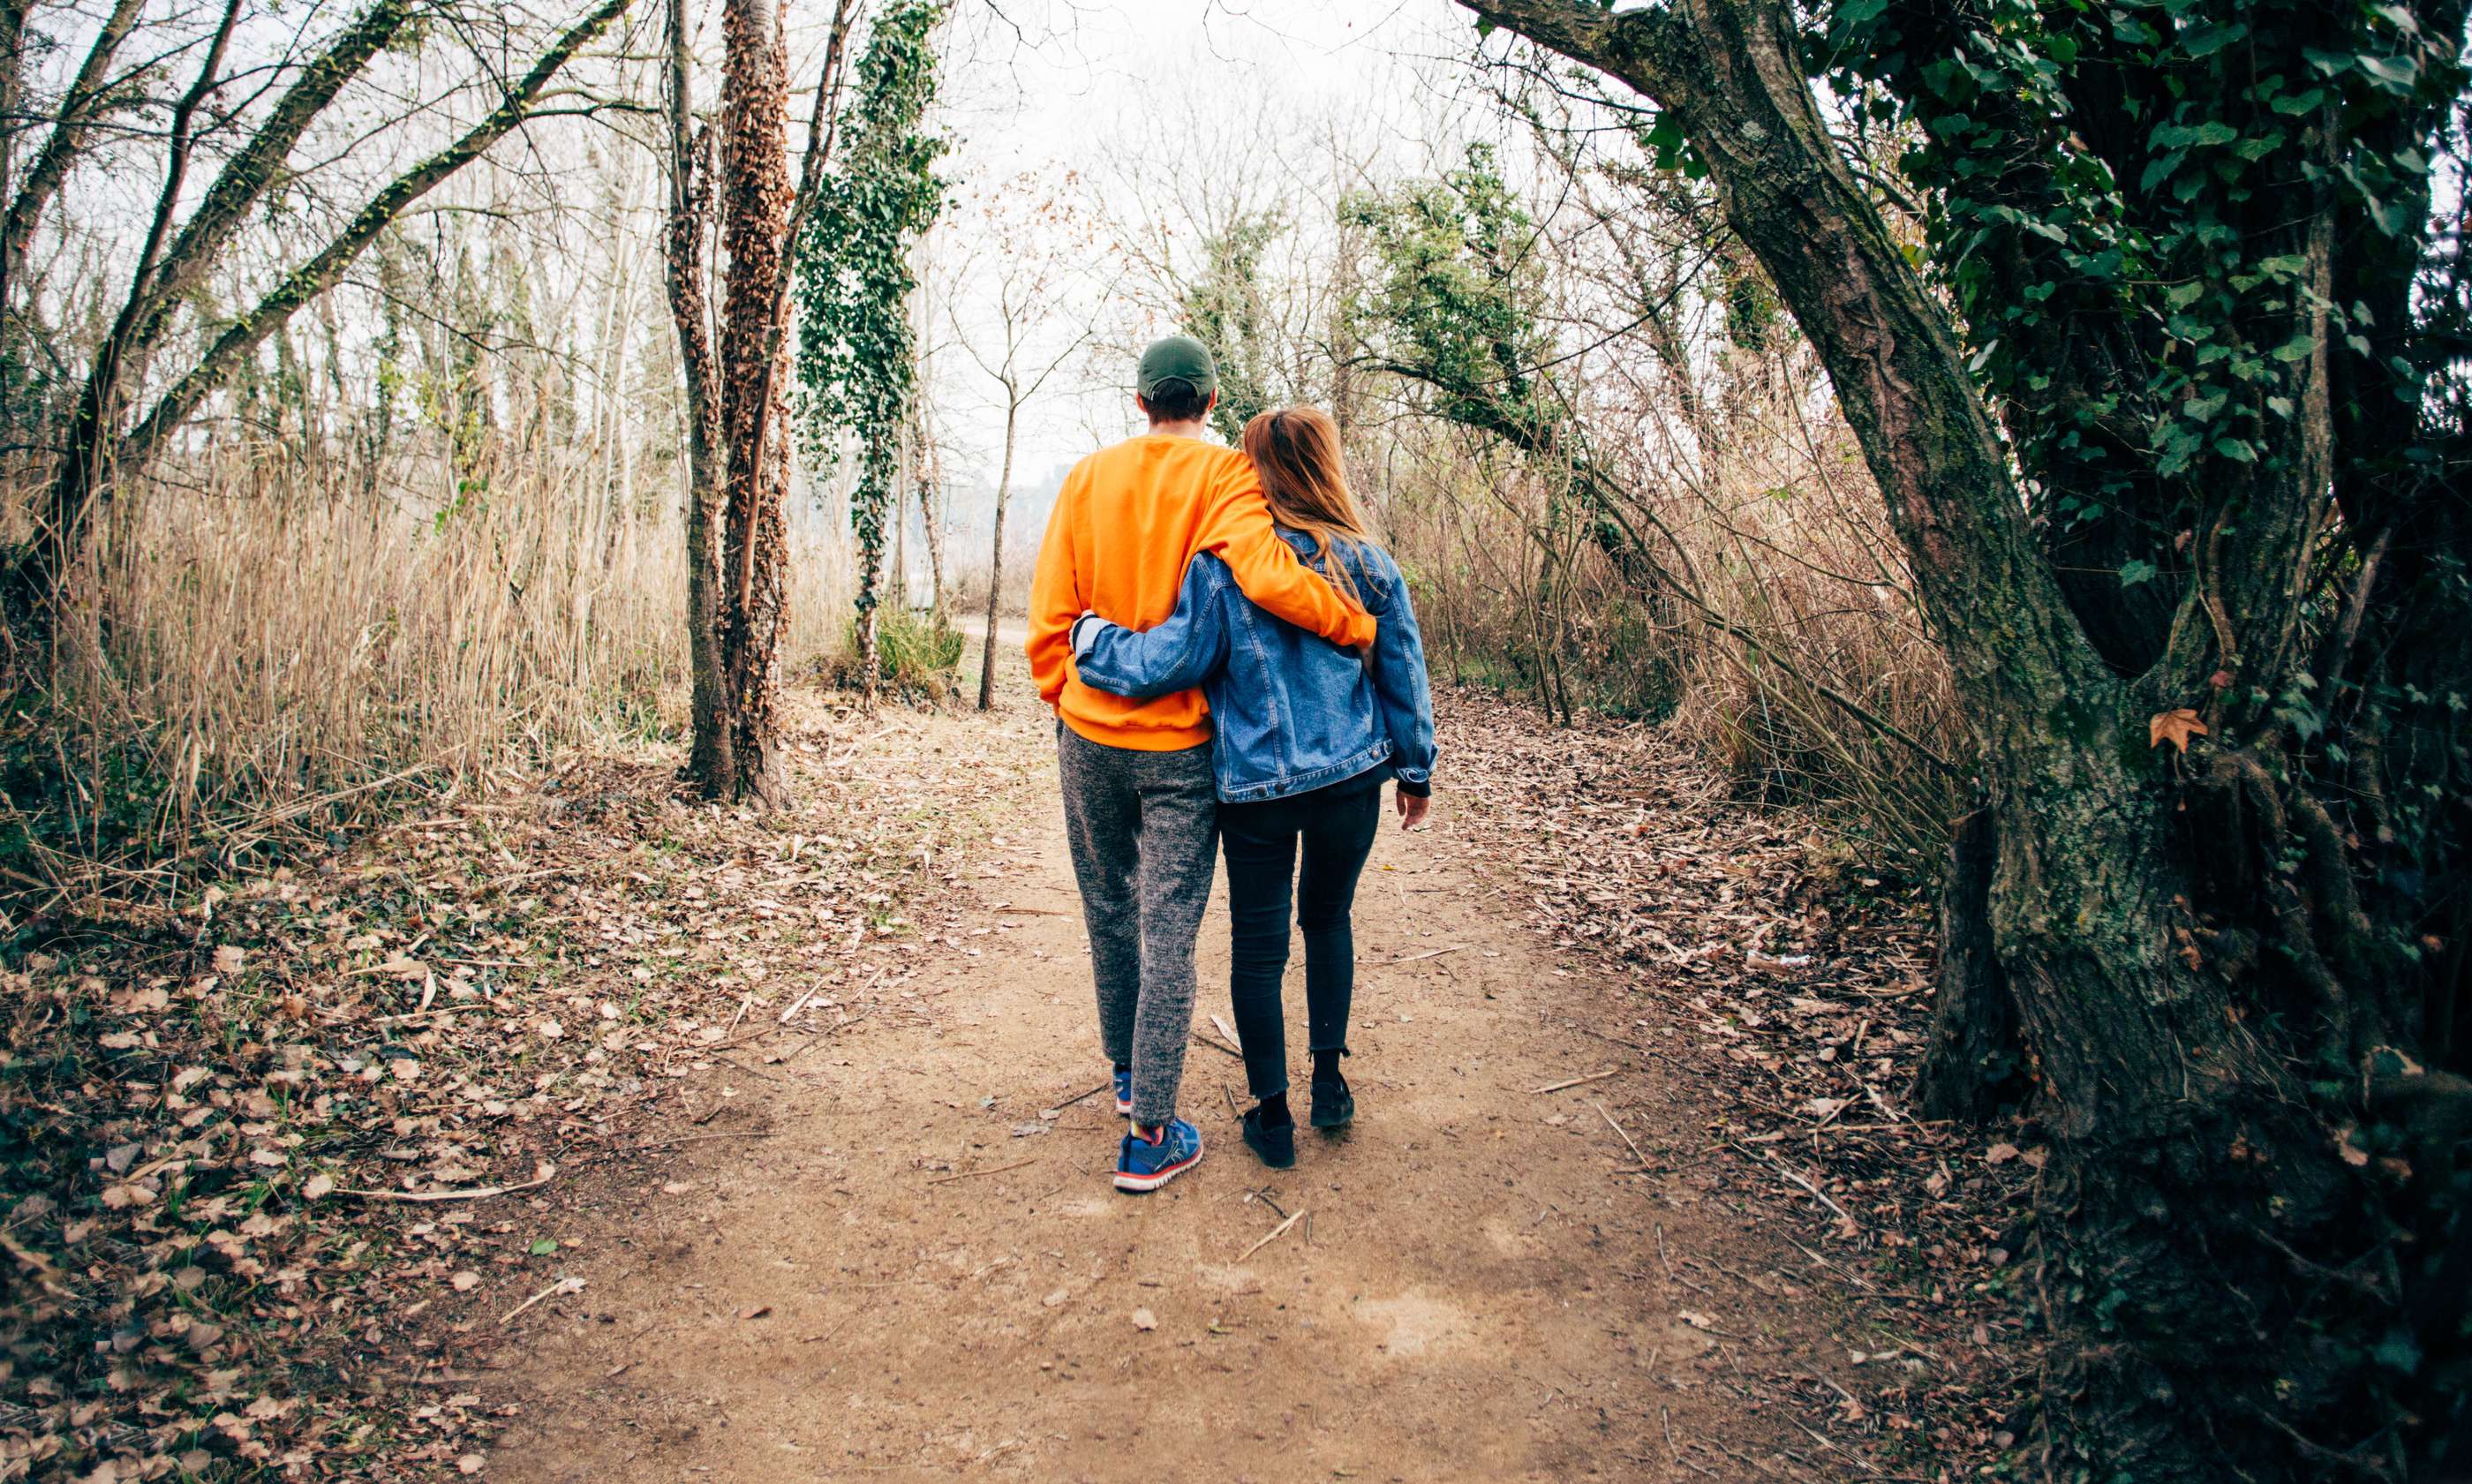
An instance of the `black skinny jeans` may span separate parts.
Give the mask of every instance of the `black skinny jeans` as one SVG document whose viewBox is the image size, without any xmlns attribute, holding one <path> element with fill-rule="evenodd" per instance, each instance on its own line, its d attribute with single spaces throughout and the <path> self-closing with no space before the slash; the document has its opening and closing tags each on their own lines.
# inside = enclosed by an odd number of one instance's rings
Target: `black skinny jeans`
<svg viewBox="0 0 2472 1484">
<path fill-rule="evenodd" d="M 1292 897 L 1305 945 L 1309 1049 L 1344 1051 L 1353 983 L 1352 900 L 1380 822 L 1382 791 L 1378 774 L 1272 801 L 1222 805 L 1218 815 L 1226 865 L 1232 931 L 1230 986 L 1234 1019 L 1252 1093 L 1261 1099 L 1282 1093 L 1289 1087 L 1281 986 L 1289 953 Z M 1301 881 L 1297 882 L 1298 842 L 1302 843 Z"/>
</svg>

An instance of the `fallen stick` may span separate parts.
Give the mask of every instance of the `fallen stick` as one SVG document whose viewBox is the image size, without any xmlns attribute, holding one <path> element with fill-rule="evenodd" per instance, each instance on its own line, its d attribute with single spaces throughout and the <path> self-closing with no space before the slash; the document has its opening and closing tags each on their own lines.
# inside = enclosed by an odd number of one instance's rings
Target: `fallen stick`
<svg viewBox="0 0 2472 1484">
<path fill-rule="evenodd" d="M 585 1286 L 584 1280 L 562 1276 L 552 1284 L 533 1296 L 502 1317 L 499 1322 L 502 1328 L 535 1306 L 555 1295 L 580 1291 Z"/>
<path fill-rule="evenodd" d="M 1112 1086 L 1112 1081 L 1104 1082 L 1054 1105 L 1046 1111 L 1059 1113 L 1064 1109 L 1077 1104 L 1101 1092 L 1108 1090 Z"/>
<path fill-rule="evenodd" d="M 938 1185 L 974 1178 L 1020 1168 L 1038 1163 L 1035 1159 L 988 1168 L 958 1173 L 933 1178 L 927 1184 Z"/>
<path fill-rule="evenodd" d="M 1296 1224 L 1308 1213 L 1301 1209 L 1296 1213 L 1288 1216 L 1269 1233 L 1251 1245 L 1236 1260 L 1241 1263 Z"/>
<path fill-rule="evenodd" d="M 545 1184 L 557 1174 L 554 1167 L 550 1173 L 521 1184 L 448 1190 L 400 1191 L 363 1190 L 339 1190 L 334 1194 L 368 1199 L 407 1202 L 436 1202 L 482 1199 L 534 1189 Z"/>
<path fill-rule="evenodd" d="M 1229 1025 L 1216 1012 L 1212 1012 L 1209 1017 L 1212 1025 L 1228 1044 L 1241 1048 L 1242 1039 Z"/>
<path fill-rule="evenodd" d="M 1840 1216 L 1849 1221 L 1854 1220 L 1848 1213 L 1811 1181 L 1764 1151 L 1759 1151 L 1791 1181 L 1813 1195 Z"/>
<path fill-rule="evenodd" d="M 620 1146 L 624 1152 L 648 1152 L 665 1149 L 688 1143 L 711 1141 L 768 1137 L 769 1130 L 741 1131 L 711 1133 L 678 1138 L 661 1142 Z"/>
<path fill-rule="evenodd" d="M 1532 1095 L 1549 1094 L 1604 1080 L 1619 1075 L 1628 1069 L 1617 1069 L 1563 1081 L 1533 1089 Z"/>
<path fill-rule="evenodd" d="M 1430 959 L 1464 950 L 1468 945 L 1456 945 L 1414 954 L 1396 957 L 1388 961 L 1390 965 L 1396 965 Z"/>
<path fill-rule="evenodd" d="M 1231 1056 L 1241 1062 L 1243 1059 L 1242 1052 L 1227 1046 L 1215 1039 L 1203 1035 L 1199 1031 L 1193 1031 L 1192 1038 L 1195 1042 Z"/>
<path fill-rule="evenodd" d="M 1596 1100 L 1590 1098 L 1590 1104 L 1618 1135 L 1642 1166 L 1646 1166 L 1649 1162 L 1629 1136 Z"/>
<path fill-rule="evenodd" d="M 1840 1445 L 1797 1420 L 1794 1420 L 1795 1425 L 1814 1440 L 1831 1450 L 1843 1455 L 1872 1474 L 1879 1474 L 1882 1471 L 1866 1459 Z"/>
</svg>

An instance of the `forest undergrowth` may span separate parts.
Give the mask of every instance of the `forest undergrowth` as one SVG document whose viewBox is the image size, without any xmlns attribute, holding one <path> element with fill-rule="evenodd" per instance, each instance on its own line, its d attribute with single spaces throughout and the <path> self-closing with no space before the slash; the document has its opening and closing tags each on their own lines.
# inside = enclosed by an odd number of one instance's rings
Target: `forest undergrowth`
<svg viewBox="0 0 2472 1484">
<path fill-rule="evenodd" d="M 12 1408 L 0 1416 L 0 1467 L 36 1481 L 481 1472 L 506 1403 L 453 1357 L 484 1335 L 493 1347 L 577 1286 L 560 1260 L 593 1237 L 576 1196 L 685 1142 L 760 1132 L 769 1068 L 823 1055 L 844 1026 L 918 1013 L 903 987 L 942 954 L 970 952 L 958 928 L 968 858 L 1001 782 L 1041 766 L 1037 728 L 1002 715 L 943 748 L 900 709 L 868 718 L 799 691 L 791 733 L 803 806 L 776 819 L 685 799 L 670 744 L 569 746 L 536 781 L 433 797 L 345 849 L 227 881 L 167 907 L 130 903 L 61 916 L 13 977 L 1 1109 L 10 1153 L 0 1232 L 18 1278 L 6 1317 Z M 1930 924 L 1914 888 L 1873 876 L 1794 817 L 1745 811 L 1660 728 L 1599 722 L 1571 729 L 1478 691 L 1446 696 L 1452 806 L 1477 818 L 1468 861 L 1582 978 L 1627 981 L 1573 1028 L 1669 1067 L 1706 1099 L 1644 1119 L 1614 1080 L 1602 1098 L 1643 1130 L 1685 1119 L 1690 1147 L 1654 1142 L 1628 1180 L 1683 1171 L 1747 1226 L 1787 1231 L 1809 1265 L 1756 1272 L 1661 1242 L 1626 1260 L 1692 1292 L 1682 1323 L 1727 1335 L 1735 1300 L 1826 1326 L 1872 1386 L 1716 1361 L 1674 1374 L 1813 1430 L 1806 1470 L 1948 1480 L 2021 1455 L 2041 1344 L 2028 1303 L 2033 1250 L 2023 1203 L 2042 1156 L 2030 1129 L 1961 1130 L 1914 1120 L 1904 1104 L 1926 1013 Z M 1685 1453 L 1723 1467 L 1723 1439 L 1681 1440 Z"/>
<path fill-rule="evenodd" d="M 1852 853 L 1811 813 L 1746 809 L 1726 801 L 1732 786 L 1668 727 L 1594 719 L 1565 728 L 1528 705 L 1462 695 L 1452 705 L 1450 802 L 1483 821 L 1467 865 L 1499 885 L 1521 923 L 1586 970 L 1626 985 L 1573 1032 L 1657 1062 L 1694 1093 L 1692 1147 L 1651 1152 L 1638 1173 L 1650 1181 L 1677 1168 L 1697 1169 L 1746 1225 L 1780 1224 L 1809 1266 L 1763 1276 L 1660 1251 L 1637 1256 L 1711 1300 L 1710 1311 L 1684 1322 L 1723 1329 L 1720 1296 L 1818 1303 L 1852 1362 L 1879 1378 L 1860 1394 L 1811 1375 L 1734 1373 L 1719 1379 L 1751 1404 L 1776 1401 L 1821 1428 L 1820 1476 L 1933 1479 L 2041 1474 L 2040 1387 L 2047 1357 L 2032 1193 L 2048 1153 L 2032 1122 L 2018 1118 L 1975 1128 L 1917 1118 L 1911 1107 L 1914 1071 L 1929 1037 L 1936 930 L 1931 891 Z"/>
<path fill-rule="evenodd" d="M 524 1300 L 571 1291 L 559 1256 L 581 1237 L 545 1215 L 550 1190 L 699 1134 L 724 1099 L 757 1095 L 764 1064 L 813 1053 L 845 1025 L 902 1012 L 902 987 L 948 910 L 960 847 L 978 826 L 971 794 L 933 753 L 884 761 L 914 724 L 801 699 L 790 729 L 805 806 L 767 818 L 684 798 L 670 747 L 582 745 L 518 789 L 443 790 L 346 848 L 232 877 L 172 905 L 96 899 L 50 920 L 43 940 L 10 972 L 0 1091 L 0 1256 L 12 1269 L 0 1320 L 0 1477 L 83 1481 L 470 1473 L 493 1421 L 477 1392 L 444 1380 L 436 1356 L 455 1333 L 519 1324 Z"/>
</svg>

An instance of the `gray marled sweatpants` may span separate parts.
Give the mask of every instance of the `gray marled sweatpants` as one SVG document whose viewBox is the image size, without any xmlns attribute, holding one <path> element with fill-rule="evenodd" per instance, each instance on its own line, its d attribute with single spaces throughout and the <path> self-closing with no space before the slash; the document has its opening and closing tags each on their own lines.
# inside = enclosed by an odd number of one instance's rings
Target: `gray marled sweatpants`
<svg viewBox="0 0 2472 1484">
<path fill-rule="evenodd" d="M 1217 805 L 1209 745 L 1169 752 L 1136 751 L 1096 743 L 1058 724 L 1059 774 L 1070 849 L 1084 907 L 1104 1048 L 1111 1060 L 1133 1068 L 1133 1120 L 1150 1126 L 1175 1118 L 1196 989 L 1194 949 L 1216 866 Z"/>
</svg>

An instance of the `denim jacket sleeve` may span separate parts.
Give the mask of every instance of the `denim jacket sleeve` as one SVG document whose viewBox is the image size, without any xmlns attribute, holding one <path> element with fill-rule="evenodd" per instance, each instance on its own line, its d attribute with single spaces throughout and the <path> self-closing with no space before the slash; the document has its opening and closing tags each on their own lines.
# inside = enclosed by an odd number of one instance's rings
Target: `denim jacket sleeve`
<svg viewBox="0 0 2472 1484">
<path fill-rule="evenodd" d="M 1077 635 L 1076 668 L 1083 685 L 1133 698 L 1150 698 L 1198 687 L 1221 667 L 1228 648 L 1225 595 L 1232 584 L 1228 567 L 1216 557 L 1201 553 L 1190 561 L 1176 611 L 1158 626 L 1137 632 L 1105 621 L 1092 622 Z"/>
<path fill-rule="evenodd" d="M 1393 564 L 1384 563 L 1390 592 L 1388 603 L 1375 609 L 1379 624 L 1371 670 L 1383 722 L 1393 748 L 1392 766 L 1403 783 L 1428 787 L 1437 753 L 1429 681 L 1420 634 L 1404 575 Z"/>
</svg>

